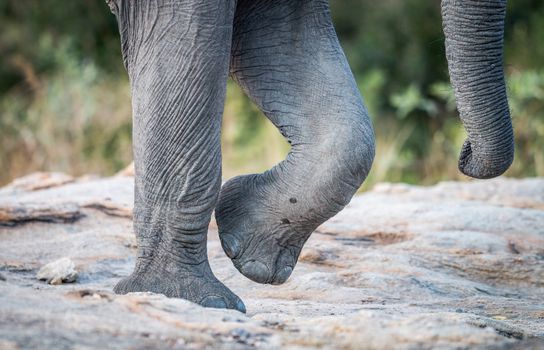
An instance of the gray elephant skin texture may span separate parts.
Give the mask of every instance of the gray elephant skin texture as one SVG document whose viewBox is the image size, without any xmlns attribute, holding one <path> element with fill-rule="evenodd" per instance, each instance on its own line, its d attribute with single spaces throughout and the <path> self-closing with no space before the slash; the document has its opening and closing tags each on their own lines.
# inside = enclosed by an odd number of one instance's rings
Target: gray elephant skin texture
<svg viewBox="0 0 544 350">
<path fill-rule="evenodd" d="M 134 225 L 139 247 L 134 272 L 115 286 L 116 293 L 153 292 L 186 299 L 207 307 L 235 309 L 245 313 L 244 303 L 214 276 L 209 264 L 206 249 L 207 229 L 214 209 L 223 250 L 243 275 L 258 283 L 281 284 L 291 275 L 304 244 L 317 227 L 344 208 L 366 178 L 375 154 L 374 133 L 369 116 L 335 32 L 327 0 L 147 0 L 106 0 L 118 22 L 124 63 L 129 76 L 132 95 L 135 180 Z M 503 73 L 503 36 L 506 0 L 442 0 L 442 7 L 447 61 L 460 115 L 468 135 L 461 152 L 458 168 L 466 175 L 477 178 L 490 178 L 502 174 L 513 161 L 513 135 Z M 221 160 L 220 133 L 227 78 L 229 74 L 289 142 L 291 149 L 285 160 L 263 173 L 235 177 L 221 187 Z"/>
</svg>

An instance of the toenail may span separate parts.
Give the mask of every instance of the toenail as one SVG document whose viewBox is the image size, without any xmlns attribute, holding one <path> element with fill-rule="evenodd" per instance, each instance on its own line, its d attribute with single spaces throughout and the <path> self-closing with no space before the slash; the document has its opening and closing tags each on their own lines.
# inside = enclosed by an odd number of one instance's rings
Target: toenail
<svg viewBox="0 0 544 350">
<path fill-rule="evenodd" d="M 254 260 L 250 260 L 242 265 L 239 271 L 248 278 L 256 282 L 261 283 L 267 283 L 269 278 L 270 272 L 266 265 L 258 261 Z"/>
<path fill-rule="evenodd" d="M 222 246 L 225 252 L 230 259 L 234 259 L 239 253 L 240 248 L 237 240 L 233 238 L 223 238 L 222 241 Z"/>
<path fill-rule="evenodd" d="M 214 296 L 208 296 L 202 300 L 200 304 L 205 307 L 212 308 L 226 309 L 227 305 L 225 301 L 222 297 Z"/>
<path fill-rule="evenodd" d="M 276 285 L 284 283 L 290 276 L 293 270 L 292 267 L 286 266 L 287 267 L 283 267 L 279 272 L 277 272 L 272 284 Z"/>
<path fill-rule="evenodd" d="M 246 308 L 244 304 L 241 300 L 237 300 L 239 301 L 236 304 L 236 309 L 241 312 L 244 313 L 246 313 Z"/>
</svg>

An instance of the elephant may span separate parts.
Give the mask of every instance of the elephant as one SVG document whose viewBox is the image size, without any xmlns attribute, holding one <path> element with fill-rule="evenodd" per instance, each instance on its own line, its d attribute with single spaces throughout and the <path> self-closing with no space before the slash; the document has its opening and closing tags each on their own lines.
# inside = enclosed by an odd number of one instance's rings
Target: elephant
<svg viewBox="0 0 544 350">
<path fill-rule="evenodd" d="M 375 155 L 374 133 L 370 118 L 334 29 L 327 0 L 106 0 L 118 23 L 123 61 L 129 77 L 133 111 L 133 149 L 135 169 L 134 229 L 138 244 L 134 271 L 113 288 L 116 293 L 153 292 L 188 300 L 206 307 L 246 310 L 243 301 L 214 276 L 207 257 L 207 231 L 214 210 L 222 248 L 239 272 L 255 282 L 275 285 L 284 283 L 291 275 L 303 246 L 315 229 L 345 207 L 368 175 Z M 498 176 L 508 169 L 513 160 L 514 140 L 505 86 L 503 63 L 503 43 L 506 0 L 441 0 L 447 62 L 460 117 L 468 135 L 462 148 L 458 165 L 461 172 L 471 177 L 484 179 Z M 234 177 L 222 185 L 220 133 L 227 81 L 229 74 L 290 143 L 291 149 L 283 161 L 263 173 Z"/>
</svg>

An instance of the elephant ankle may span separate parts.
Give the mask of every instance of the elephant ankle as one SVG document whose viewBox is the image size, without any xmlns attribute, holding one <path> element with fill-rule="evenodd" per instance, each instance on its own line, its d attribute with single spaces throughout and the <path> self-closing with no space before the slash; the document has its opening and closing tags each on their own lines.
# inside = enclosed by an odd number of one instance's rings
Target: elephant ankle
<svg viewBox="0 0 544 350">
<path fill-rule="evenodd" d="M 148 254 L 144 255 L 138 254 L 135 266 L 135 273 L 162 273 L 170 275 L 177 275 L 181 273 L 192 272 L 198 270 L 205 271 L 210 270 L 205 247 L 192 251 L 188 251 L 174 246 L 167 248 L 162 245 L 158 245 L 152 255 Z"/>
</svg>

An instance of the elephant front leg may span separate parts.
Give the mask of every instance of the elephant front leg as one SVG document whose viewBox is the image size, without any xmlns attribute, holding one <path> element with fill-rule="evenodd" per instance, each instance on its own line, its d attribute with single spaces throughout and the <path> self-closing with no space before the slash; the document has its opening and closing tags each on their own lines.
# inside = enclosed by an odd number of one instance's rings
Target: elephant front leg
<svg viewBox="0 0 544 350">
<path fill-rule="evenodd" d="M 318 226 L 341 210 L 350 200 L 368 174 L 374 157 L 374 135 L 368 114 L 334 31 L 326 0 L 238 0 L 234 29 L 231 62 L 231 74 L 244 90 L 288 140 L 292 147 L 286 159 L 265 173 L 236 177 L 223 185 L 216 211 L 216 216 L 223 248 L 238 269 L 247 277 L 257 282 L 277 284 L 285 282 L 293 270 L 304 243 Z"/>
<path fill-rule="evenodd" d="M 171 297 L 183 298 L 207 307 L 228 308 L 246 311 L 242 301 L 215 277 L 209 266 L 206 249 L 207 229 L 221 184 L 220 128 L 226 85 L 234 8 L 234 1 L 214 0 L 202 4 L 191 1 L 175 1 L 161 0 L 156 2 L 120 0 L 112 3 L 119 23 L 124 58 L 131 82 L 133 110 L 133 130 L 135 177 L 134 227 L 139 247 L 134 272 L 116 285 L 115 292 L 121 294 L 132 292 L 155 292 Z"/>
</svg>

